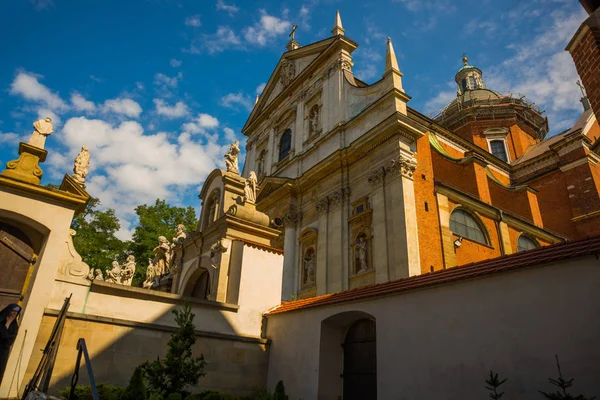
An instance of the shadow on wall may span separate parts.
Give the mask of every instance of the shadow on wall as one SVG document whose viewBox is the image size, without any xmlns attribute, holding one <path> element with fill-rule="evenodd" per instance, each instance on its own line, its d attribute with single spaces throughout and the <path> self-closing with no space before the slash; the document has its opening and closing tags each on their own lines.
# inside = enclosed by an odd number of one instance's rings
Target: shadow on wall
<svg viewBox="0 0 600 400">
<path fill-rule="evenodd" d="M 172 333 L 177 329 L 172 313 L 174 307 L 181 307 L 183 302 L 179 300 L 177 305 L 169 306 L 167 311 L 148 322 L 135 322 L 130 320 L 104 317 L 88 314 L 68 313 L 50 385 L 50 393 L 54 394 L 70 385 L 75 365 L 77 354 L 76 346 L 79 338 L 84 338 L 89 352 L 96 383 L 102 383 L 126 386 L 136 366 L 148 360 L 165 357 L 168 343 Z M 194 356 L 204 355 L 207 361 L 205 369 L 206 376 L 200 379 L 198 388 L 226 391 L 238 395 L 249 394 L 253 388 L 266 386 L 267 380 L 268 347 L 265 339 L 238 335 L 228 320 L 228 313 L 235 313 L 235 307 L 231 310 L 213 310 L 190 300 L 195 319 L 197 341 L 193 349 Z M 28 365 L 23 385 L 30 379 L 41 358 L 41 352 L 47 341 L 58 314 L 58 310 L 46 310 L 35 345 L 33 353 Z M 85 385 L 90 383 L 83 361 L 79 373 L 79 384 Z M 218 327 L 218 332 L 209 328 Z M 123 297 L 123 303 L 127 303 L 127 299 Z"/>
</svg>

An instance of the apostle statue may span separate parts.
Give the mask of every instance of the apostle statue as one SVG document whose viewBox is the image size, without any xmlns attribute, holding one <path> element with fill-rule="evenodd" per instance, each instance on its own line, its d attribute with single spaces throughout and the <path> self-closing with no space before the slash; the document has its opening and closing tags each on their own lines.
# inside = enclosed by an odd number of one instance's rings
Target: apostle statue
<svg viewBox="0 0 600 400">
<path fill-rule="evenodd" d="M 315 253 L 312 251 L 308 251 L 305 253 L 304 260 L 305 280 L 305 284 L 310 284 L 314 283 L 315 261 Z"/>
<path fill-rule="evenodd" d="M 131 286 L 136 267 L 135 259 L 135 255 L 128 255 L 126 263 L 121 266 L 121 273 L 120 277 L 122 285 Z"/>
<path fill-rule="evenodd" d="M 118 262 L 113 260 L 112 265 L 112 269 L 107 271 L 106 272 L 106 282 L 113 283 L 121 284 L 121 268 Z"/>
<path fill-rule="evenodd" d="M 160 276 L 164 275 L 170 271 L 171 253 L 171 247 L 168 241 L 165 236 L 160 236 L 158 239 L 159 244 L 153 250 L 155 257 L 155 261 L 154 263 L 156 276 Z"/>
<path fill-rule="evenodd" d="M 143 288 L 148 288 L 148 289 L 152 288 L 156 275 L 155 271 L 155 267 L 151 258 L 148 261 L 148 266 L 146 272 L 146 279 L 143 283 Z"/>
<path fill-rule="evenodd" d="M 248 177 L 245 182 L 244 195 L 244 201 L 254 204 L 256 202 L 257 186 L 257 177 L 254 171 L 251 171 Z"/>
<path fill-rule="evenodd" d="M 177 230 L 176 235 L 172 240 L 173 244 L 175 245 L 179 243 L 187 238 L 187 235 L 185 231 L 186 229 L 184 224 L 178 224 L 177 226 Z"/>
<path fill-rule="evenodd" d="M 358 239 L 356 246 L 356 253 L 358 261 L 358 267 L 359 267 L 357 272 L 362 272 L 368 270 L 367 253 L 368 243 L 362 234 Z"/>
<path fill-rule="evenodd" d="M 104 280 L 102 270 L 98 268 L 94 269 L 95 268 L 90 268 L 90 270 L 88 274 L 87 279 L 91 281 L 96 280 L 102 281 Z"/>
<path fill-rule="evenodd" d="M 229 152 L 224 155 L 225 159 L 226 167 L 227 172 L 231 172 L 239 174 L 238 163 L 238 156 L 240 152 L 239 145 L 239 141 L 235 141 L 230 147 Z"/>
<path fill-rule="evenodd" d="M 33 122 L 34 130 L 28 144 L 32 146 L 44 149 L 46 137 L 53 133 L 53 127 L 52 123 L 51 118 L 48 117 L 44 119 Z"/>
<path fill-rule="evenodd" d="M 73 170 L 73 178 L 81 185 L 85 184 L 85 179 L 88 173 L 90 161 L 90 154 L 86 146 L 82 146 L 81 150 L 77 157 L 75 158 Z"/>
</svg>

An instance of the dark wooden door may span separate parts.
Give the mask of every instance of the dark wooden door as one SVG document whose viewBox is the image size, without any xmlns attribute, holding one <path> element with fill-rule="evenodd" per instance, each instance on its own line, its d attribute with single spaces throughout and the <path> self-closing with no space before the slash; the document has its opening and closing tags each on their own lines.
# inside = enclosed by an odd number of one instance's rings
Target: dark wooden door
<svg viewBox="0 0 600 400">
<path fill-rule="evenodd" d="M 375 321 L 364 319 L 358 321 L 353 324 L 347 333 L 343 346 L 344 350 L 343 389 L 343 400 L 377 400 L 377 376 L 376 353 L 376 326 Z"/>
<path fill-rule="evenodd" d="M 3 230 L 0 230 L 0 309 L 2 309 L 7 305 L 13 303 L 19 303 L 24 293 L 24 287 L 26 283 L 33 256 L 33 250 L 27 243 Z"/>
</svg>

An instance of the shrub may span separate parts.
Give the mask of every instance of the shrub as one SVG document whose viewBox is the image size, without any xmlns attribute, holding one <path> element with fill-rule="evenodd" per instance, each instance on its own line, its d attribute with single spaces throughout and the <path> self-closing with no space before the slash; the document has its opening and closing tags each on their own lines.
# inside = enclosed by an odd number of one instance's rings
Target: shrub
<svg viewBox="0 0 600 400">
<path fill-rule="evenodd" d="M 123 395 L 120 400 L 143 400 L 147 399 L 147 393 L 144 381 L 143 373 L 142 369 L 139 365 L 135 370 L 125 391 Z"/>
<path fill-rule="evenodd" d="M 273 400 L 289 400 L 289 396 L 286 395 L 285 388 L 283 383 L 284 382 L 280 380 L 276 385 L 274 394 L 273 395 Z"/>
<path fill-rule="evenodd" d="M 101 383 L 97 385 L 97 390 L 98 396 L 100 400 L 120 400 L 123 395 L 125 391 L 125 388 L 120 386 L 106 385 Z M 74 393 L 75 400 L 93 400 L 91 389 L 89 385 L 87 386 L 76 386 Z M 61 396 L 67 398 L 69 394 L 70 388 L 66 388 L 60 392 Z"/>
<path fill-rule="evenodd" d="M 175 315 L 175 320 L 179 327 L 178 331 L 173 334 L 167 345 L 168 347 L 166 359 L 162 360 L 158 357 L 155 361 L 145 363 L 141 365 L 148 383 L 150 393 L 180 393 L 189 385 L 193 386 L 198 383 L 199 378 L 205 375 L 204 368 L 206 362 L 203 356 L 197 357 L 192 357 L 192 347 L 196 341 L 195 328 L 193 322 L 194 314 L 191 313 L 191 308 L 187 302 L 182 310 L 176 309 L 172 311 Z"/>
<path fill-rule="evenodd" d="M 498 392 L 499 387 L 507 381 L 507 379 L 499 380 L 497 372 L 495 375 L 490 369 L 490 378 L 484 381 L 488 386 L 485 387 L 490 391 L 489 395 L 491 399 L 496 400 L 500 399 L 504 394 L 504 392 Z"/>
<path fill-rule="evenodd" d="M 181 394 L 177 393 L 172 393 L 167 396 L 166 400 L 182 400 L 182 398 Z"/>
</svg>

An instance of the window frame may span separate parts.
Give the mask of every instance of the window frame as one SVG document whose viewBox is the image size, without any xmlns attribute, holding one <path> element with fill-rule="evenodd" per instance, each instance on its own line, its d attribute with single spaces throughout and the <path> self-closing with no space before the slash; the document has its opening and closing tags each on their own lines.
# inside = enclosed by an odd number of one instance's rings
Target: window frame
<svg viewBox="0 0 600 400">
<path fill-rule="evenodd" d="M 511 162 L 510 161 L 510 155 L 508 151 L 507 143 L 506 142 L 506 138 L 501 138 L 495 137 L 493 138 L 488 138 L 488 145 L 490 154 L 494 155 L 497 158 L 507 163 Z M 507 159 L 503 159 L 495 154 L 493 151 L 492 144 L 493 142 L 502 143 L 504 149 L 504 153 Z"/>
<path fill-rule="evenodd" d="M 453 210 L 450 214 L 449 221 L 449 228 L 451 232 L 455 235 L 473 242 L 484 245 L 489 247 L 490 243 L 489 236 L 484 224 L 478 216 L 462 207 L 459 206 Z M 460 233 L 452 229 L 453 222 L 452 217 L 457 213 L 464 213 L 467 217 L 471 218 L 479 230 L 483 238 L 483 241 L 474 238 Z M 469 227 L 466 223 L 461 225 L 463 225 L 469 228 L 473 229 L 473 227 Z"/>
<path fill-rule="evenodd" d="M 521 234 L 520 234 L 517 240 L 517 252 L 533 250 L 537 248 L 541 247 L 540 243 L 534 238 L 529 235 L 523 233 Z M 520 249 L 519 242 L 520 244 L 521 239 L 524 239 L 528 241 L 534 245 L 534 247 L 525 249 Z"/>
<path fill-rule="evenodd" d="M 292 146 L 292 133 L 293 135 L 292 129 L 288 127 L 280 134 L 278 142 L 278 162 L 280 162 L 284 160 L 288 157 L 291 152 Z M 289 145 L 287 149 L 287 152 L 282 157 L 282 143 L 284 138 L 289 131 Z"/>
</svg>

